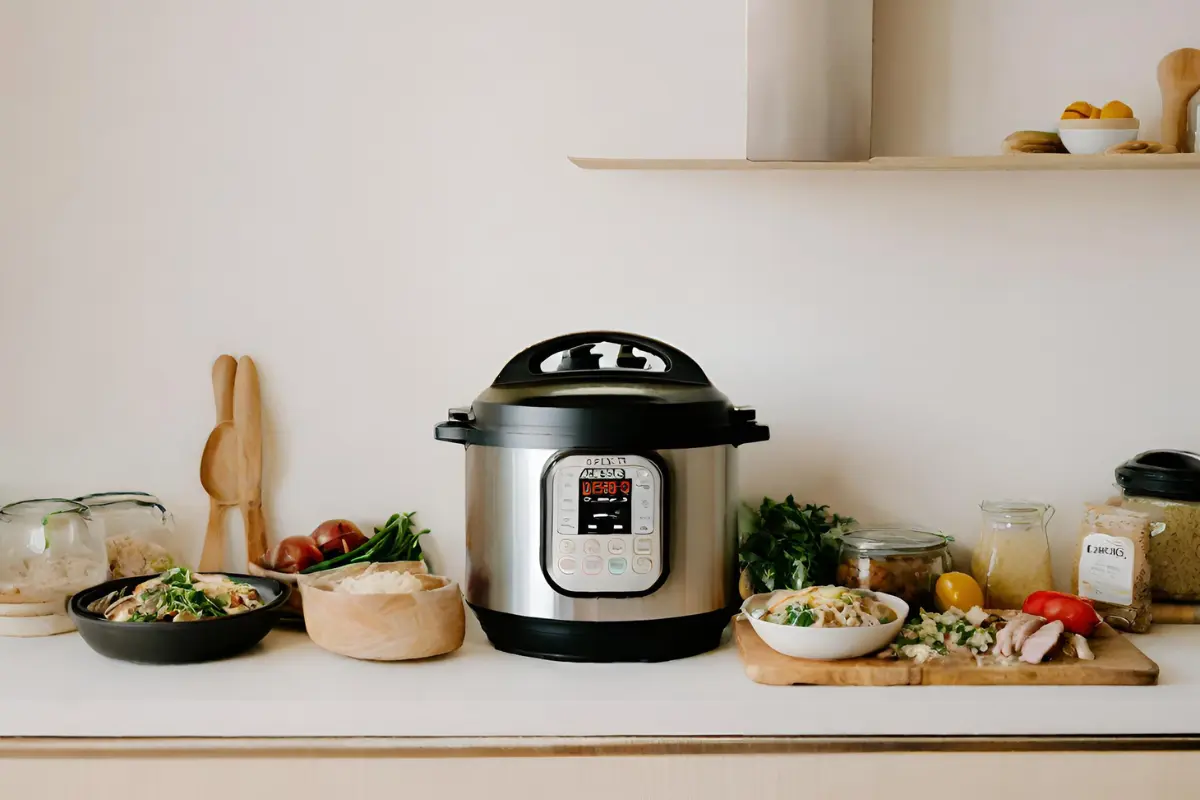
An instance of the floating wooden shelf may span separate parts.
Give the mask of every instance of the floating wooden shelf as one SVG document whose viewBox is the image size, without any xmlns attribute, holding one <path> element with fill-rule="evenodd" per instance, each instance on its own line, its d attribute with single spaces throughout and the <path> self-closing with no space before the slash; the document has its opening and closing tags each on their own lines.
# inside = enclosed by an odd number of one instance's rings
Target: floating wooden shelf
<svg viewBox="0 0 1200 800">
<path fill-rule="evenodd" d="M 570 157 L 571 162 L 582 169 L 595 170 L 721 171 L 748 170 L 855 171 L 1071 171 L 1104 170 L 1200 170 L 1200 154 L 1091 156 L 1079 155 L 1027 154 L 1022 155 L 934 157 L 878 157 L 862 162 L 828 162 L 750 161 L 743 159 L 633 159 Z"/>
</svg>

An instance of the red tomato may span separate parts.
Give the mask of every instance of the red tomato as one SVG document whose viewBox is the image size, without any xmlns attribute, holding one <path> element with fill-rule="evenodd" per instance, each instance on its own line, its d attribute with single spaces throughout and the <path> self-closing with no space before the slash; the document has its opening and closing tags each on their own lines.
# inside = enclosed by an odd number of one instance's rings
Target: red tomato
<svg viewBox="0 0 1200 800">
<path fill-rule="evenodd" d="M 1086 637 L 1091 635 L 1101 620 L 1090 601 L 1073 595 L 1051 591 L 1039 591 L 1033 593 L 1026 598 L 1022 607 L 1023 612 L 1043 617 L 1052 621 L 1061 621 L 1068 632 L 1081 634 Z"/>
</svg>

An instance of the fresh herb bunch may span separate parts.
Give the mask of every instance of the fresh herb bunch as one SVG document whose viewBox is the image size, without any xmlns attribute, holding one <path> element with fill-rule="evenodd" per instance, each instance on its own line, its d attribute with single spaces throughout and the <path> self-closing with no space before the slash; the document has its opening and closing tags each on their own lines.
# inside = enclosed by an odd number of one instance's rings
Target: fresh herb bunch
<svg viewBox="0 0 1200 800">
<path fill-rule="evenodd" d="M 421 536 L 430 533 L 428 529 L 416 530 L 413 518 L 416 512 L 410 512 L 403 514 L 393 514 L 382 528 L 376 526 L 374 535 L 356 549 L 336 557 L 319 562 L 303 570 L 303 574 L 314 573 L 354 563 L 377 562 L 418 561 L 424 559 L 419 540 Z"/>
<path fill-rule="evenodd" d="M 188 613 L 198 618 L 226 616 L 228 613 L 220 601 L 229 602 L 227 597 L 213 598 L 194 586 L 191 571 L 185 567 L 177 567 L 164 572 L 161 576 L 162 583 L 144 591 L 137 597 L 140 602 L 154 604 L 155 613 L 138 612 L 131 617 L 131 621 L 154 621 L 172 613 L 178 614 Z"/>
<path fill-rule="evenodd" d="M 807 504 L 800 507 L 790 494 L 782 504 L 765 497 L 757 510 L 747 505 L 750 516 L 749 532 L 743 537 L 739 552 L 740 564 L 754 593 L 786 589 L 799 589 L 807 586 L 828 584 L 834 582 L 841 534 L 855 520 L 829 512 L 829 506 Z"/>
</svg>

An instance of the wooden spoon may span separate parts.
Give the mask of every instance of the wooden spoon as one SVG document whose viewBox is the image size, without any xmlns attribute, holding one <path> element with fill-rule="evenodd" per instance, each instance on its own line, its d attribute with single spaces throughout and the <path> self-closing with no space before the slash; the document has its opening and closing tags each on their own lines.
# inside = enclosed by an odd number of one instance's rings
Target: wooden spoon
<svg viewBox="0 0 1200 800">
<path fill-rule="evenodd" d="M 200 477 L 202 485 L 210 497 L 210 510 L 205 539 L 199 566 L 202 571 L 220 571 L 224 553 L 224 511 L 238 503 L 238 474 L 239 446 L 233 422 L 233 400 L 237 361 L 230 355 L 221 355 L 213 365 L 213 383 L 216 406 L 217 424 L 208 438 L 201 458 Z"/>
<path fill-rule="evenodd" d="M 1163 99 L 1163 112 L 1161 141 L 1163 145 L 1177 148 L 1181 152 L 1193 151 L 1192 143 L 1186 142 L 1187 124 L 1187 107 L 1191 98 L 1200 88 L 1200 49 L 1184 48 L 1172 52 L 1163 58 L 1158 67 L 1158 79 Z"/>
</svg>

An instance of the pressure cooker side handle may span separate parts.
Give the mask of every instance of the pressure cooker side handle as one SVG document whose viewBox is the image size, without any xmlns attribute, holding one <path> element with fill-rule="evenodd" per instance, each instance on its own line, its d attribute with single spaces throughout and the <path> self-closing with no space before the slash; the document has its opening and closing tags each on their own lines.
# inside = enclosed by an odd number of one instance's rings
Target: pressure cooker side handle
<svg viewBox="0 0 1200 800">
<path fill-rule="evenodd" d="M 613 371 L 609 369 L 575 370 L 566 373 L 546 372 L 541 369 L 541 363 L 554 354 L 580 346 L 605 342 L 631 346 L 653 354 L 664 362 L 665 371 L 652 373 L 657 380 L 687 384 L 710 385 L 710 381 L 699 365 L 685 353 L 661 341 L 634 334 L 611 331 L 592 331 L 568 334 L 543 341 L 524 350 L 509 361 L 494 380 L 493 385 L 515 384 L 550 379 L 568 374 L 574 376 L 588 375 L 609 376 Z"/>
<path fill-rule="evenodd" d="M 450 419 L 435 426 L 435 439 L 439 441 L 445 441 L 466 445 L 474 428 L 469 408 L 453 408 L 448 411 Z"/>
</svg>

